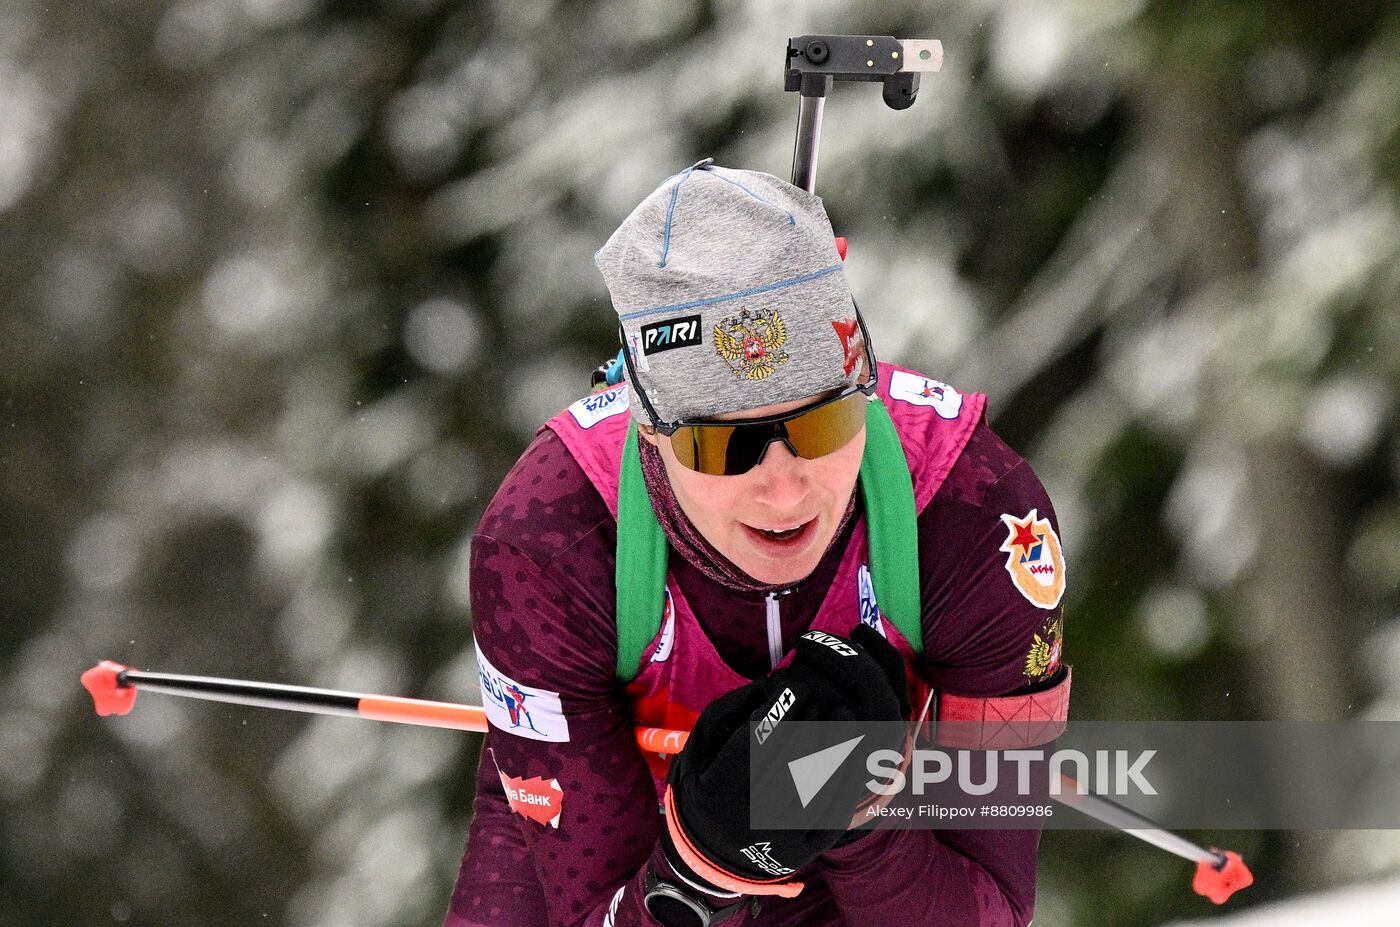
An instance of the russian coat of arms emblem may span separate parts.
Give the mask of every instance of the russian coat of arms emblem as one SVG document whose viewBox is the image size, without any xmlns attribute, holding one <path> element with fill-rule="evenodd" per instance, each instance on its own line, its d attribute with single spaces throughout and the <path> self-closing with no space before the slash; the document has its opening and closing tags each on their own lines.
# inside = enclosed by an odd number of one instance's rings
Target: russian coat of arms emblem
<svg viewBox="0 0 1400 927">
<path fill-rule="evenodd" d="M 777 367 L 789 362 L 789 355 L 781 349 L 788 340 L 785 323 L 775 310 L 766 309 L 757 311 L 743 310 L 738 316 L 725 319 L 714 327 L 715 351 L 726 361 L 736 377 L 752 380 L 766 379 L 774 373 Z"/>
</svg>

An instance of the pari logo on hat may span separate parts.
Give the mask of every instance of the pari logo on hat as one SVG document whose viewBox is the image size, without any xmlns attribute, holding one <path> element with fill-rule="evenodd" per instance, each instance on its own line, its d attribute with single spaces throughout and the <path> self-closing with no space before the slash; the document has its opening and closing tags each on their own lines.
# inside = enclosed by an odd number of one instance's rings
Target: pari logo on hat
<svg viewBox="0 0 1400 927">
<path fill-rule="evenodd" d="M 787 329 L 782 317 L 774 310 L 765 309 L 754 312 L 745 309 L 738 316 L 724 319 L 715 328 L 715 347 L 718 354 L 727 362 L 736 377 L 752 380 L 766 379 L 774 373 L 777 367 L 789 362 L 789 354 L 779 350 L 787 341 Z"/>
<path fill-rule="evenodd" d="M 646 356 L 672 349 L 700 345 L 702 341 L 701 324 L 701 315 L 695 314 L 646 325 L 641 329 L 642 354 Z"/>
</svg>

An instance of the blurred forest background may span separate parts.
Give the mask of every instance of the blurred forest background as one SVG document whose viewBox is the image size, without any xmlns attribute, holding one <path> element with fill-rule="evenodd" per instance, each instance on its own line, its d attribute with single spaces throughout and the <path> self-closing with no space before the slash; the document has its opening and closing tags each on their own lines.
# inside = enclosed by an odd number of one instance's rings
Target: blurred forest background
<svg viewBox="0 0 1400 927">
<path fill-rule="evenodd" d="M 291 0 L 5 0 L 0 6 L 0 700 L 0 921 L 6 924 L 433 925 L 440 922 L 466 837 L 479 736 L 145 696 L 130 717 L 98 720 L 76 677 L 102 657 L 150 669 L 477 701 L 466 591 L 467 539 L 496 485 L 542 421 L 585 392 L 589 371 L 614 350 L 615 320 L 590 255 L 661 179 L 701 158 L 789 176 L 797 97 L 781 92 L 786 37 L 816 31 L 942 38 L 947 62 L 906 113 L 885 109 L 874 85 L 839 85 L 828 105 L 816 187 L 852 248 L 846 268 L 882 356 L 989 395 L 992 424 L 1034 464 L 1057 503 L 1069 565 L 1066 656 L 1076 667 L 1075 715 L 1102 718 L 1400 718 L 1400 9 L 1386 0 L 978 0 L 914 2 Z M 1036 925 L 1144 925 L 1216 914 L 1189 890 L 1190 865 L 1121 835 L 1054 831 L 1044 838 Z M 1400 833 L 1188 833 L 1241 851 L 1259 878 L 1227 911 L 1397 871 Z"/>
</svg>

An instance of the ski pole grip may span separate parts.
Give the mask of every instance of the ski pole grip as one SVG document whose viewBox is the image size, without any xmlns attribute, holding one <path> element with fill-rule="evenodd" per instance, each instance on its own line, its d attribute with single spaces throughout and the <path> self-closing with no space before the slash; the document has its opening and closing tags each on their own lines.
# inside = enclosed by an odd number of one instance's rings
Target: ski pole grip
<svg viewBox="0 0 1400 927">
<path fill-rule="evenodd" d="M 99 716 L 126 715 L 133 709 L 137 693 L 137 688 L 126 684 L 124 677 L 129 668 L 110 660 L 105 660 L 81 674 L 80 681 L 93 699 L 96 712 Z"/>
</svg>

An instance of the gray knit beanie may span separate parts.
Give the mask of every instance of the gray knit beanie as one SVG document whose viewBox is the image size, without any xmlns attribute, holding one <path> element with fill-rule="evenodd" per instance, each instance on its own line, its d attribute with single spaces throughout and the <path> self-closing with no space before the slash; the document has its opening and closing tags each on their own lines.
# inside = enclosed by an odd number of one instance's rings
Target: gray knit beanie
<svg viewBox="0 0 1400 927">
<path fill-rule="evenodd" d="M 633 369 L 661 421 L 693 420 L 794 400 L 848 386 L 864 375 L 864 344 L 829 220 L 818 197 L 766 173 L 720 168 L 707 159 L 667 179 L 625 219 L 595 256 L 619 316 Z M 650 422 L 636 396 L 630 403 L 636 421 Z"/>
</svg>

